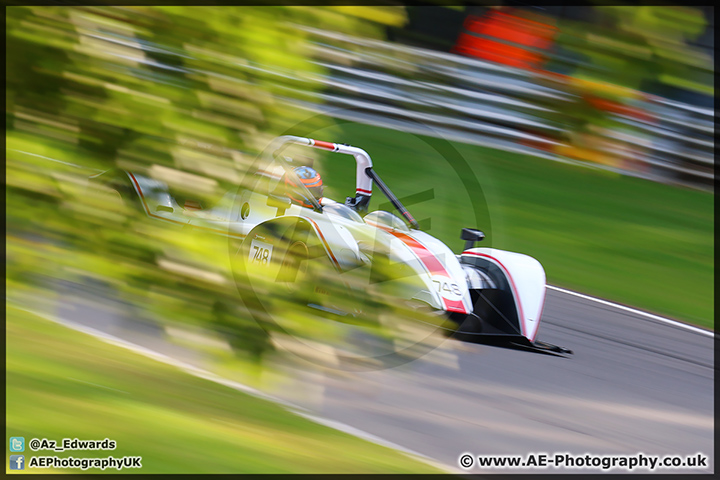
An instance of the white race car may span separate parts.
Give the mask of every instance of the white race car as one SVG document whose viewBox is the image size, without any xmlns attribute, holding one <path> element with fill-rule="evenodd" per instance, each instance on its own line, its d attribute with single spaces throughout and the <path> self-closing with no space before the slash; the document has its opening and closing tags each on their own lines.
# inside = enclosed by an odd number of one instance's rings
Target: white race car
<svg viewBox="0 0 720 480">
<path fill-rule="evenodd" d="M 269 164 L 253 175 L 253 186 L 229 191 L 217 206 L 203 211 L 191 203 L 179 205 L 164 182 L 130 172 L 97 175 L 93 178 L 110 185 L 124 196 L 132 196 L 137 206 L 153 219 L 228 236 L 239 243 L 238 255 L 243 261 L 243 273 L 270 279 L 281 292 L 300 295 L 309 305 L 338 310 L 331 297 L 322 301 L 323 285 L 304 286 L 315 281 L 311 275 L 313 265 L 326 265 L 349 293 L 380 290 L 401 300 L 416 302 L 443 314 L 457 325 L 452 334 L 461 340 L 506 344 L 559 353 L 573 353 L 564 348 L 536 341 L 546 293 L 545 272 L 538 260 L 526 255 L 490 248 L 479 248 L 474 245 L 485 237 L 482 231 L 470 228 L 462 229 L 461 237 L 466 243 L 462 252 L 456 256 L 444 243 L 422 231 L 414 218 L 374 171 L 370 155 L 360 148 L 293 136 L 284 136 L 276 138 L 269 148 Z M 353 156 L 356 163 L 356 192 L 342 204 L 327 198 L 316 198 L 294 173 L 296 163 L 282 152 L 291 144 Z M 387 211 L 367 212 L 373 188 L 380 190 L 397 210 L 397 215 Z M 285 179 L 289 179 L 307 207 L 291 202 L 287 194 Z"/>
</svg>

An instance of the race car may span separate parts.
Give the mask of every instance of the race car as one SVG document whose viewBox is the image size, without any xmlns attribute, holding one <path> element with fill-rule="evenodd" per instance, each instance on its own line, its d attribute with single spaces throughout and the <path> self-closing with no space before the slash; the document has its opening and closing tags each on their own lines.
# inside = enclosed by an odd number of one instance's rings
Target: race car
<svg viewBox="0 0 720 480">
<path fill-rule="evenodd" d="M 237 256 L 241 261 L 244 278 L 264 279 L 272 284 L 273 291 L 299 298 L 307 305 L 338 313 L 356 315 L 359 311 L 347 312 L 339 298 L 347 295 L 328 295 L 323 283 L 344 286 L 349 297 L 372 299 L 373 292 L 405 301 L 419 303 L 450 320 L 454 326 L 450 335 L 464 341 L 513 345 L 530 349 L 558 353 L 573 353 L 567 349 L 536 340 L 545 299 L 546 279 L 543 267 L 536 259 L 523 254 L 476 246 L 485 236 L 476 228 L 461 228 L 460 238 L 465 241 L 465 248 L 457 255 L 442 242 L 422 230 L 415 219 L 377 174 L 369 154 L 359 147 L 287 135 L 276 138 L 266 150 L 267 162 L 253 174 L 251 184 L 230 190 L 215 207 L 203 210 L 197 202 L 187 201 L 180 205 L 164 182 L 129 171 L 122 171 L 119 177 L 108 174 L 95 175 L 94 179 L 111 185 L 124 197 L 132 196 L 137 206 L 151 219 L 229 237 L 238 243 Z M 356 188 L 354 194 L 341 203 L 325 197 L 317 198 L 296 173 L 298 162 L 283 154 L 292 145 L 352 156 L 356 163 Z M 384 194 L 397 211 L 368 211 L 374 188 Z M 335 278 L 312 276 L 313 269 L 324 266 Z"/>
</svg>

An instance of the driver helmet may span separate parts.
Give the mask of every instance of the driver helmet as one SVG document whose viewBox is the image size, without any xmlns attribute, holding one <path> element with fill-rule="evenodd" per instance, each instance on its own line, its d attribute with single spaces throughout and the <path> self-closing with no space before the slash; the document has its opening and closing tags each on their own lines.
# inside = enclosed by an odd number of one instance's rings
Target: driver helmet
<svg viewBox="0 0 720 480">
<path fill-rule="evenodd" d="M 300 181 L 319 202 L 322 197 L 324 188 L 322 179 L 319 173 L 309 166 L 299 166 L 292 169 Z M 312 204 L 302 193 L 299 188 L 287 174 L 285 177 L 286 192 L 292 202 L 303 207 L 312 208 Z"/>
</svg>

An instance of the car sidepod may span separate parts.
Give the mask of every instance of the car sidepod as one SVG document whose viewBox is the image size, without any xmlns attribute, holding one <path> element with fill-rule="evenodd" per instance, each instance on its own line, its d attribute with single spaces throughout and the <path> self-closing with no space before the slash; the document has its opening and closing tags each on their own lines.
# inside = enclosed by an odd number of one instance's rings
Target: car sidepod
<svg viewBox="0 0 720 480">
<path fill-rule="evenodd" d="M 421 275 L 430 295 L 435 298 L 433 304 L 452 314 L 468 314 L 472 312 L 472 301 L 463 270 L 455 255 L 445 244 L 426 233 L 418 230 L 400 231 L 394 230 L 389 232 L 403 243 L 405 247 L 411 251 L 414 256 L 422 265 L 423 274 Z"/>
</svg>

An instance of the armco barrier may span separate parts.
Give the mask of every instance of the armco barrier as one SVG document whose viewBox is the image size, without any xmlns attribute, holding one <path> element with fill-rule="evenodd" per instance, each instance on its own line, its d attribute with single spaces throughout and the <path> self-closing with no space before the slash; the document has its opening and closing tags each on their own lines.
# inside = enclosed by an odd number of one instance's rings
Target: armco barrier
<svg viewBox="0 0 720 480">
<path fill-rule="evenodd" d="M 319 80 L 325 87 L 325 92 L 310 94 L 301 102 L 287 97 L 302 106 L 367 123 L 378 124 L 397 129 L 417 130 L 417 120 L 430 126 L 435 133 L 457 141 L 532 153 L 557 160 L 576 162 L 665 183 L 676 183 L 704 189 L 712 189 L 714 174 L 713 111 L 634 91 L 625 105 L 617 104 L 599 107 L 611 126 L 601 128 L 591 125 L 580 131 L 572 111 L 579 96 L 576 86 L 553 75 L 505 66 L 467 57 L 415 47 L 362 38 L 295 25 L 311 35 L 316 62 L 330 73 Z"/>
</svg>

